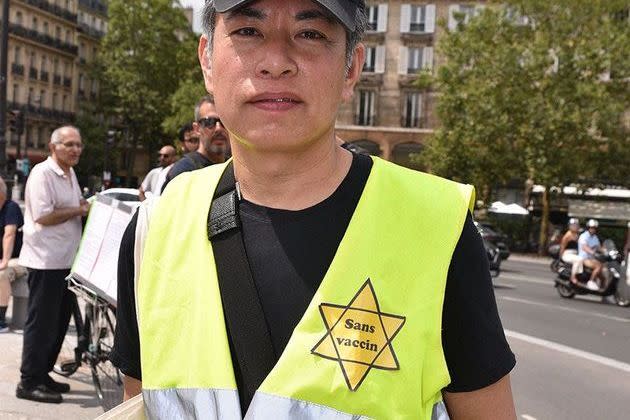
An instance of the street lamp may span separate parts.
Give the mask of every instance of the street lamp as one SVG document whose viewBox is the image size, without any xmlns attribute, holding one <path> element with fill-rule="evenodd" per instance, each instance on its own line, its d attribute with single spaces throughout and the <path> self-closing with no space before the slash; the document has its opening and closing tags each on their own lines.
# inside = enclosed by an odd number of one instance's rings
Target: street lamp
<svg viewBox="0 0 630 420">
<path fill-rule="evenodd" d="M 117 132 L 114 130 L 108 130 L 107 133 L 104 154 L 103 176 L 102 179 L 104 186 L 106 181 L 110 183 L 112 178 L 111 171 L 111 161 L 110 163 L 111 158 L 110 153 L 111 155 L 111 149 L 115 143 Z"/>
</svg>

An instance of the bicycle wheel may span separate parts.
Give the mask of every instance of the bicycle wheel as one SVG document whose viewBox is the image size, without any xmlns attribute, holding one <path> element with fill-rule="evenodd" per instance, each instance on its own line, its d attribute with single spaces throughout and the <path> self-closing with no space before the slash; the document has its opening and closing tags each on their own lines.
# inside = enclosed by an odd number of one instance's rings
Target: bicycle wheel
<svg viewBox="0 0 630 420">
<path fill-rule="evenodd" d="M 73 297 L 72 303 L 72 314 L 71 319 L 72 323 L 69 325 L 68 330 L 56 362 L 52 370 L 59 375 L 68 377 L 75 373 L 81 365 L 83 352 L 87 349 L 89 334 L 89 325 L 87 325 L 87 313 L 85 322 L 82 318 L 82 314 L 76 297 Z M 87 307 L 85 312 L 90 313 Z"/>
<path fill-rule="evenodd" d="M 106 305 L 95 305 L 91 322 L 91 336 L 89 350 L 90 363 L 92 378 L 99 402 L 102 407 L 106 411 L 118 405 L 122 402 L 123 395 L 122 378 L 118 369 L 113 365 L 109 359 L 109 355 L 113 346 L 114 338 L 114 330 L 115 316 L 112 310 Z"/>
</svg>

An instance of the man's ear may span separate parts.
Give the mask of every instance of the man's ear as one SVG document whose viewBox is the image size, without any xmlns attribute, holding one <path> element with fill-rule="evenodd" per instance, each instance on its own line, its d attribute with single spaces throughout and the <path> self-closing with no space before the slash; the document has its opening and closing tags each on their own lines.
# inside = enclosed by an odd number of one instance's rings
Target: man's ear
<svg viewBox="0 0 630 420">
<path fill-rule="evenodd" d="M 354 92 L 354 88 L 360 78 L 364 64 L 365 58 L 365 47 L 363 43 L 359 43 L 355 48 L 350 68 L 348 70 L 342 94 L 343 101 L 347 103 L 351 101 Z"/>
<path fill-rule="evenodd" d="M 202 71 L 205 83 L 205 86 L 208 93 L 212 93 L 213 91 L 212 75 L 211 62 L 210 56 L 208 52 L 208 43 L 209 41 L 206 35 L 202 35 L 199 41 L 198 52 L 198 56 Z"/>
</svg>

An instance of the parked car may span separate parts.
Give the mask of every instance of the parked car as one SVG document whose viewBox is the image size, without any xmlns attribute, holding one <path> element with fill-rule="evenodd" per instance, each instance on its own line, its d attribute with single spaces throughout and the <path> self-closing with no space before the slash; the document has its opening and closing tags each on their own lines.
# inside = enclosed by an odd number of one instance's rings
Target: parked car
<svg viewBox="0 0 630 420">
<path fill-rule="evenodd" d="M 509 248 L 507 244 L 508 240 L 507 236 L 501 232 L 492 225 L 488 223 L 475 222 L 475 225 L 483 239 L 497 246 L 500 251 L 500 255 L 501 259 L 505 260 L 509 258 L 510 254 Z"/>
<path fill-rule="evenodd" d="M 111 188 L 97 194 L 114 199 L 122 202 L 127 205 L 133 209 L 137 208 L 140 204 L 139 192 L 138 189 L 126 188 Z M 94 200 L 96 196 L 93 196 L 88 199 L 90 202 Z"/>
</svg>

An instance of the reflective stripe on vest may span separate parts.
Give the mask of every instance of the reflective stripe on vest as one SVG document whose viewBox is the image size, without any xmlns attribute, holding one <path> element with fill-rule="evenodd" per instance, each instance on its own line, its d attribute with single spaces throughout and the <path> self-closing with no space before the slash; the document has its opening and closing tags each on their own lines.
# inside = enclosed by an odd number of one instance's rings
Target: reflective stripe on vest
<svg viewBox="0 0 630 420">
<path fill-rule="evenodd" d="M 450 382 L 441 344 L 441 319 L 447 273 L 473 194 L 473 188 L 402 168 L 375 157 L 373 167 L 361 197 L 331 265 L 276 365 L 260 387 L 245 418 L 444 418 L 441 390 Z M 206 222 L 211 196 L 226 165 L 216 165 L 178 176 L 161 198 L 154 212 L 147 238 L 138 291 L 143 388 L 147 411 L 152 418 L 241 418 L 211 243 L 207 239 Z"/>
<path fill-rule="evenodd" d="M 215 420 L 242 420 L 237 390 L 219 390 L 174 389 L 166 390 L 146 390 L 142 392 L 147 409 L 148 417 L 152 419 L 192 419 Z M 245 419 L 260 419 L 331 420 L 356 420 L 369 419 L 367 417 L 340 412 L 331 408 L 303 401 L 256 392 Z M 444 402 L 440 401 L 433 406 L 431 420 L 449 420 Z"/>
</svg>

